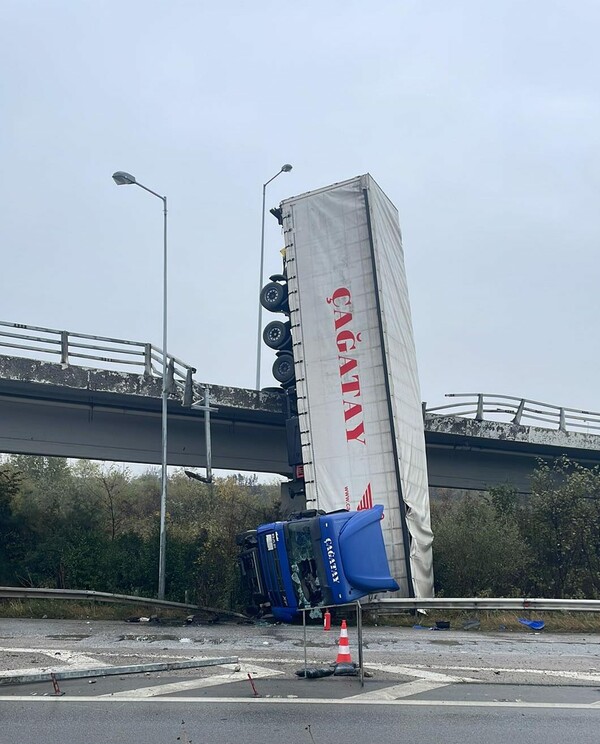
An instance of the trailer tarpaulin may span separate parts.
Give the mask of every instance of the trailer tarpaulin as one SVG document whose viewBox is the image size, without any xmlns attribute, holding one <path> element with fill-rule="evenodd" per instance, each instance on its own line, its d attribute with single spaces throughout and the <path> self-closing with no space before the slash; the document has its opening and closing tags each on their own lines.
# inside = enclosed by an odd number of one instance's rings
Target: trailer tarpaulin
<svg viewBox="0 0 600 744">
<path fill-rule="evenodd" d="M 385 508 L 383 529 L 391 570 L 405 596 L 429 596 L 433 595 L 432 544 L 423 421 L 415 349 L 397 210 L 368 174 L 287 200 L 281 204 L 286 245 L 286 266 L 307 501 L 307 506 L 326 510 L 370 508 L 377 503 Z"/>
</svg>

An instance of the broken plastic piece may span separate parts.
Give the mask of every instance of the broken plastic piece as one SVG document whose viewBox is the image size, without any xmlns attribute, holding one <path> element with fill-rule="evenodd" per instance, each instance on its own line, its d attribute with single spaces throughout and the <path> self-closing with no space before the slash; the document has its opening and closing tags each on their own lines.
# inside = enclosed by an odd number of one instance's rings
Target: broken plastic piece
<svg viewBox="0 0 600 744">
<path fill-rule="evenodd" d="M 541 620 L 529 620 L 525 618 L 518 618 L 519 622 L 524 625 L 527 626 L 533 630 L 542 630 L 545 626 L 545 622 Z"/>
</svg>

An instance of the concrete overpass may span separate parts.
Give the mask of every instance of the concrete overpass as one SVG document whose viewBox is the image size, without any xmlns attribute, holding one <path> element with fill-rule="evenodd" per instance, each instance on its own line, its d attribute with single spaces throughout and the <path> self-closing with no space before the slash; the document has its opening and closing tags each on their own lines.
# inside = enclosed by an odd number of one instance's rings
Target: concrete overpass
<svg viewBox="0 0 600 744">
<path fill-rule="evenodd" d="M 143 374 L 73 366 L 63 353 L 60 364 L 15 356 L 0 356 L 0 452 L 158 464 L 160 460 L 161 428 L 161 378 L 154 375 L 147 364 Z M 481 396 L 471 418 L 435 410 L 424 410 L 425 431 L 430 486 L 441 488 L 481 489 L 508 482 L 522 492 L 529 492 L 529 477 L 539 458 L 550 459 L 563 454 L 587 466 L 600 465 L 600 435 L 566 430 L 564 409 L 556 409 L 557 425 L 555 429 L 485 419 L 484 402 Z M 290 469 L 287 463 L 282 398 L 277 393 L 210 385 L 210 404 L 218 409 L 212 415 L 213 468 L 287 474 Z M 206 385 L 193 382 L 189 367 L 185 385 L 172 385 L 168 411 L 168 461 L 173 466 L 205 466 L 203 412 L 192 407 L 193 402 L 203 399 Z M 520 421 L 524 405 L 515 406 L 513 421 Z"/>
</svg>

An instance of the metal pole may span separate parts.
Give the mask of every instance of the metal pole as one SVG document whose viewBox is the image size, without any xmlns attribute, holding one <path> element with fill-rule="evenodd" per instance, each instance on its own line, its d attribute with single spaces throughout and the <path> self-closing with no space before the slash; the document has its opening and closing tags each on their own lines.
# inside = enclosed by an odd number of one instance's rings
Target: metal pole
<svg viewBox="0 0 600 744">
<path fill-rule="evenodd" d="M 162 600 L 165 596 L 166 543 L 166 511 L 168 480 L 167 430 L 168 424 L 168 399 L 167 376 L 168 359 L 167 348 L 167 301 L 168 297 L 167 290 L 168 286 L 167 279 L 167 197 L 163 197 L 163 253 L 163 343 L 162 374 L 163 378 L 162 395 L 162 438 L 160 518 L 159 552 L 158 598 Z"/>
<path fill-rule="evenodd" d="M 212 483 L 212 448 L 211 444 L 210 399 L 210 390 L 209 386 L 206 386 L 204 392 L 204 414 L 205 436 L 206 462 L 206 483 Z"/>
<path fill-rule="evenodd" d="M 255 386 L 256 390 L 260 390 L 260 374 L 261 356 L 262 306 L 260 302 L 260 294 L 262 287 L 264 268 L 264 248 L 265 226 L 266 188 L 269 183 L 270 183 L 282 173 L 291 171 L 293 167 L 289 164 L 284 164 L 280 170 L 271 178 L 263 184 L 262 195 L 261 232 L 260 267 L 259 286 L 258 320 L 257 329 L 257 344 L 256 375 Z"/>
<path fill-rule="evenodd" d="M 162 355 L 162 382 L 161 411 L 162 426 L 161 431 L 161 486 L 160 509 L 159 548 L 158 599 L 163 600 L 165 595 L 166 536 L 167 470 L 168 463 L 167 452 L 167 413 L 169 384 L 167 348 L 167 238 L 167 197 L 156 192 L 137 181 L 135 177 L 128 173 L 122 171 L 118 171 L 113 174 L 113 179 L 117 185 L 136 185 L 149 193 L 162 200 L 163 204 L 163 332 Z M 147 357 L 146 362 L 146 372 L 151 371 L 151 362 Z"/>
<path fill-rule="evenodd" d="M 303 620 L 303 635 L 304 657 L 304 678 L 307 679 L 307 648 L 306 625 L 306 610 L 304 609 L 302 610 Z"/>
<path fill-rule="evenodd" d="M 359 600 L 356 605 L 357 629 L 358 643 L 359 669 L 361 687 L 364 687 L 364 671 L 363 648 L 362 619 L 362 607 Z"/>
<path fill-rule="evenodd" d="M 264 247 L 265 225 L 266 186 L 268 182 L 263 184 L 262 193 L 262 211 L 261 234 L 260 264 L 259 287 L 258 317 L 257 332 L 257 352 L 255 389 L 260 391 L 261 345 L 262 315 L 262 305 L 260 301 L 260 294 L 262 287 L 264 268 Z"/>
</svg>

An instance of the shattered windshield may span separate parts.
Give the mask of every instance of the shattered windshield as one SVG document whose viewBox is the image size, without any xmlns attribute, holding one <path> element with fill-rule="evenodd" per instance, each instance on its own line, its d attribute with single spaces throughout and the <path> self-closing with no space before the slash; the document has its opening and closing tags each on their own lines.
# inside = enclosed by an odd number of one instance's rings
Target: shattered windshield
<svg viewBox="0 0 600 744">
<path fill-rule="evenodd" d="M 290 522 L 286 527 L 286 538 L 291 574 L 299 607 L 312 607 L 323 604 L 323 596 L 318 571 L 319 556 L 315 552 L 313 540 L 311 534 L 311 523 L 307 521 Z"/>
</svg>

